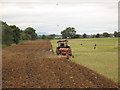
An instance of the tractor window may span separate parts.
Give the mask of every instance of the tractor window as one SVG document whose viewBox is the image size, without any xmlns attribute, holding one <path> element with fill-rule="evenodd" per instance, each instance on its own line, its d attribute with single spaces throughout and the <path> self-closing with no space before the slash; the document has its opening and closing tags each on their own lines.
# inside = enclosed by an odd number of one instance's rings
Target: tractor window
<svg viewBox="0 0 120 90">
<path fill-rule="evenodd" d="M 64 43 L 60 43 L 62 44 L 59 46 L 64 47 Z"/>
</svg>

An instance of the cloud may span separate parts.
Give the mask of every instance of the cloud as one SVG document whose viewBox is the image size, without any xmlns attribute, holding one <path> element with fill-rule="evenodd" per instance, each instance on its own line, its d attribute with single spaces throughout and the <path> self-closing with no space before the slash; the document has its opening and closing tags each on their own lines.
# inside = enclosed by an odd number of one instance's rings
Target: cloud
<svg viewBox="0 0 120 90">
<path fill-rule="evenodd" d="M 43 32 L 54 33 L 59 33 L 67 27 L 71 26 L 76 28 L 76 31 L 79 33 L 84 33 L 84 32 L 89 34 L 93 33 L 97 33 L 99 32 L 101 33 L 105 31 L 109 32 L 113 32 L 116 30 L 117 30 L 118 19 L 117 0 L 108 0 L 110 1 L 106 0 L 100 2 L 100 0 L 96 0 L 97 1 L 91 0 L 85 0 L 83 3 L 83 0 L 69 0 L 69 3 L 68 0 L 58 0 L 58 2 L 55 0 L 50 0 L 49 2 L 45 0 L 38 0 L 40 1 L 34 0 L 35 1 L 32 0 L 28 2 L 13 0 L 10 1 L 12 2 L 8 2 L 4 0 L 5 1 L 1 1 L 0 6 L 0 12 L 2 20 L 7 22 L 9 24 L 14 24 L 18 26 L 22 29 L 24 29 L 29 26 L 30 26 L 36 29 L 38 33 L 39 32 Z M 58 4 L 58 5 L 55 4 L 59 3 Z M 58 24 L 59 26 L 59 27 L 57 26 Z"/>
<path fill-rule="evenodd" d="M 48 0 L 50 1 L 46 0 L 9 0 L 9 2 L 39 2 L 43 3 L 54 2 L 118 2 L 120 0 Z M 1 2 L 8 2 L 8 0 L 1 0 Z"/>
</svg>

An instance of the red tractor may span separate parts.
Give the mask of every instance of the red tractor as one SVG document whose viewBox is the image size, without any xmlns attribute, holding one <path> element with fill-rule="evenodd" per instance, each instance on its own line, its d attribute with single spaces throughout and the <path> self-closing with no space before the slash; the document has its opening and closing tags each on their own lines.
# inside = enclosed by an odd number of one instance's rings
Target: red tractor
<svg viewBox="0 0 120 90">
<path fill-rule="evenodd" d="M 72 52 L 70 46 L 68 46 L 68 40 L 59 40 L 58 42 L 57 40 L 58 46 L 56 49 L 56 54 L 59 55 L 60 59 L 61 57 L 69 59 L 69 56 L 75 57 L 72 55 Z"/>
</svg>

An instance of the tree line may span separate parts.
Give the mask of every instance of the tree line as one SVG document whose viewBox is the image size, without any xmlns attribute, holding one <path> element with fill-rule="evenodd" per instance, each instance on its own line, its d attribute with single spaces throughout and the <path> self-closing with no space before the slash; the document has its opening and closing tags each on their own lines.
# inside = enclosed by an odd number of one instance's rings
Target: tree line
<svg viewBox="0 0 120 90">
<path fill-rule="evenodd" d="M 90 35 L 85 34 L 87 33 L 82 34 L 84 35 L 76 34 L 75 28 L 73 27 L 69 27 L 64 30 L 62 32 L 61 30 L 62 38 L 67 39 L 68 38 L 72 39 L 79 38 L 97 38 L 110 37 L 120 37 L 120 32 L 115 31 L 113 34 L 108 34 L 110 33 L 105 32 L 102 34 L 96 33 L 98 34 Z"/>
<path fill-rule="evenodd" d="M 42 40 L 51 39 L 55 39 L 56 34 L 55 36 L 55 34 L 52 34 L 48 35 L 39 35 L 39 39 L 44 39 Z"/>
<path fill-rule="evenodd" d="M 61 39 L 62 38 L 63 39 L 69 39 L 82 38 L 98 38 L 111 37 L 120 37 L 120 32 L 115 31 L 113 34 L 108 34 L 110 33 L 105 32 L 101 34 L 97 33 L 98 34 L 88 35 L 85 33 L 81 35 L 80 34 L 76 34 L 76 31 L 74 27 L 67 27 L 65 30 L 61 31 L 62 36 L 63 37 L 59 38 L 56 39 Z M 56 35 L 55 34 L 52 34 L 48 35 L 41 35 L 40 34 L 39 39 L 55 39 L 56 37 Z"/>
<path fill-rule="evenodd" d="M 8 25 L 6 22 L 0 21 L 0 25 L 2 26 L 1 30 L 2 28 L 1 32 L 2 30 L 2 44 L 4 45 L 8 45 L 8 46 L 14 43 L 17 44 L 21 41 L 19 40 L 34 40 L 38 39 L 38 35 L 34 32 L 37 30 L 33 29 L 35 28 L 29 27 L 24 30 L 21 30 L 20 28 L 15 25 Z"/>
</svg>

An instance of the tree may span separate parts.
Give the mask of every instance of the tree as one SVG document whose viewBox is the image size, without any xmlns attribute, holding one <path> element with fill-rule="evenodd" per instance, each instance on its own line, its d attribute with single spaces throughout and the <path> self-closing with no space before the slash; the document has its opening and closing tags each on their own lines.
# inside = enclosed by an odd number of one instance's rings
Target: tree
<svg viewBox="0 0 120 90">
<path fill-rule="evenodd" d="M 87 38 L 87 34 L 85 32 L 83 35 L 83 38 Z"/>
<path fill-rule="evenodd" d="M 97 36 L 95 35 L 91 35 L 92 38 L 95 38 Z"/>
<path fill-rule="evenodd" d="M 118 32 L 115 31 L 114 33 L 114 37 L 118 37 Z"/>
<path fill-rule="evenodd" d="M 38 38 L 38 37 L 36 33 L 35 32 L 36 30 L 31 27 L 27 27 L 29 28 L 26 28 L 24 32 L 26 33 L 24 34 L 28 34 L 31 35 L 31 40 L 39 39 Z"/>
<path fill-rule="evenodd" d="M 99 32 L 96 36 L 96 38 L 100 38 L 100 35 Z"/>
<path fill-rule="evenodd" d="M 13 32 L 10 27 L 5 23 L 7 22 L 4 22 L 0 21 L 0 22 L 2 26 L 1 30 L 2 28 L 2 44 L 7 45 L 11 45 L 13 42 Z"/>
<path fill-rule="evenodd" d="M 21 40 L 31 40 L 31 35 L 29 34 L 24 33 L 24 31 L 22 31 L 21 34 Z"/>
<path fill-rule="evenodd" d="M 42 39 L 42 36 L 40 35 L 39 34 L 38 39 Z"/>
<path fill-rule="evenodd" d="M 38 38 L 37 34 L 36 34 L 34 29 L 31 27 L 26 28 L 24 31 L 19 29 L 19 27 L 17 27 L 14 25 L 7 25 L 6 22 L 0 21 L 0 31 L 2 31 L 2 34 L 0 32 L 0 36 L 1 34 L 2 36 L 2 38 L 0 38 L 0 42 L 2 40 L 2 44 L 7 45 L 12 45 L 10 44 L 14 43 L 18 44 L 20 40 L 34 40 Z"/>
<path fill-rule="evenodd" d="M 111 35 L 106 32 L 104 32 L 103 35 L 105 37 L 111 37 L 109 36 Z"/>
<path fill-rule="evenodd" d="M 76 34 L 75 37 L 76 38 L 81 38 L 81 35 L 80 34 Z"/>
<path fill-rule="evenodd" d="M 51 34 L 47 37 L 50 39 L 54 39 L 56 35 L 55 34 Z"/>
<path fill-rule="evenodd" d="M 9 27 L 10 27 L 13 33 L 13 42 L 17 44 L 19 43 L 21 37 L 20 36 L 20 32 L 21 32 L 19 28 L 14 25 L 10 25 Z"/>
<path fill-rule="evenodd" d="M 49 38 L 45 35 L 42 35 L 42 39 L 47 39 Z"/>
<path fill-rule="evenodd" d="M 61 30 L 62 38 L 66 38 L 64 39 L 69 38 L 74 38 L 76 34 L 75 28 L 73 27 L 69 27 L 64 30 L 62 32 Z"/>
</svg>

